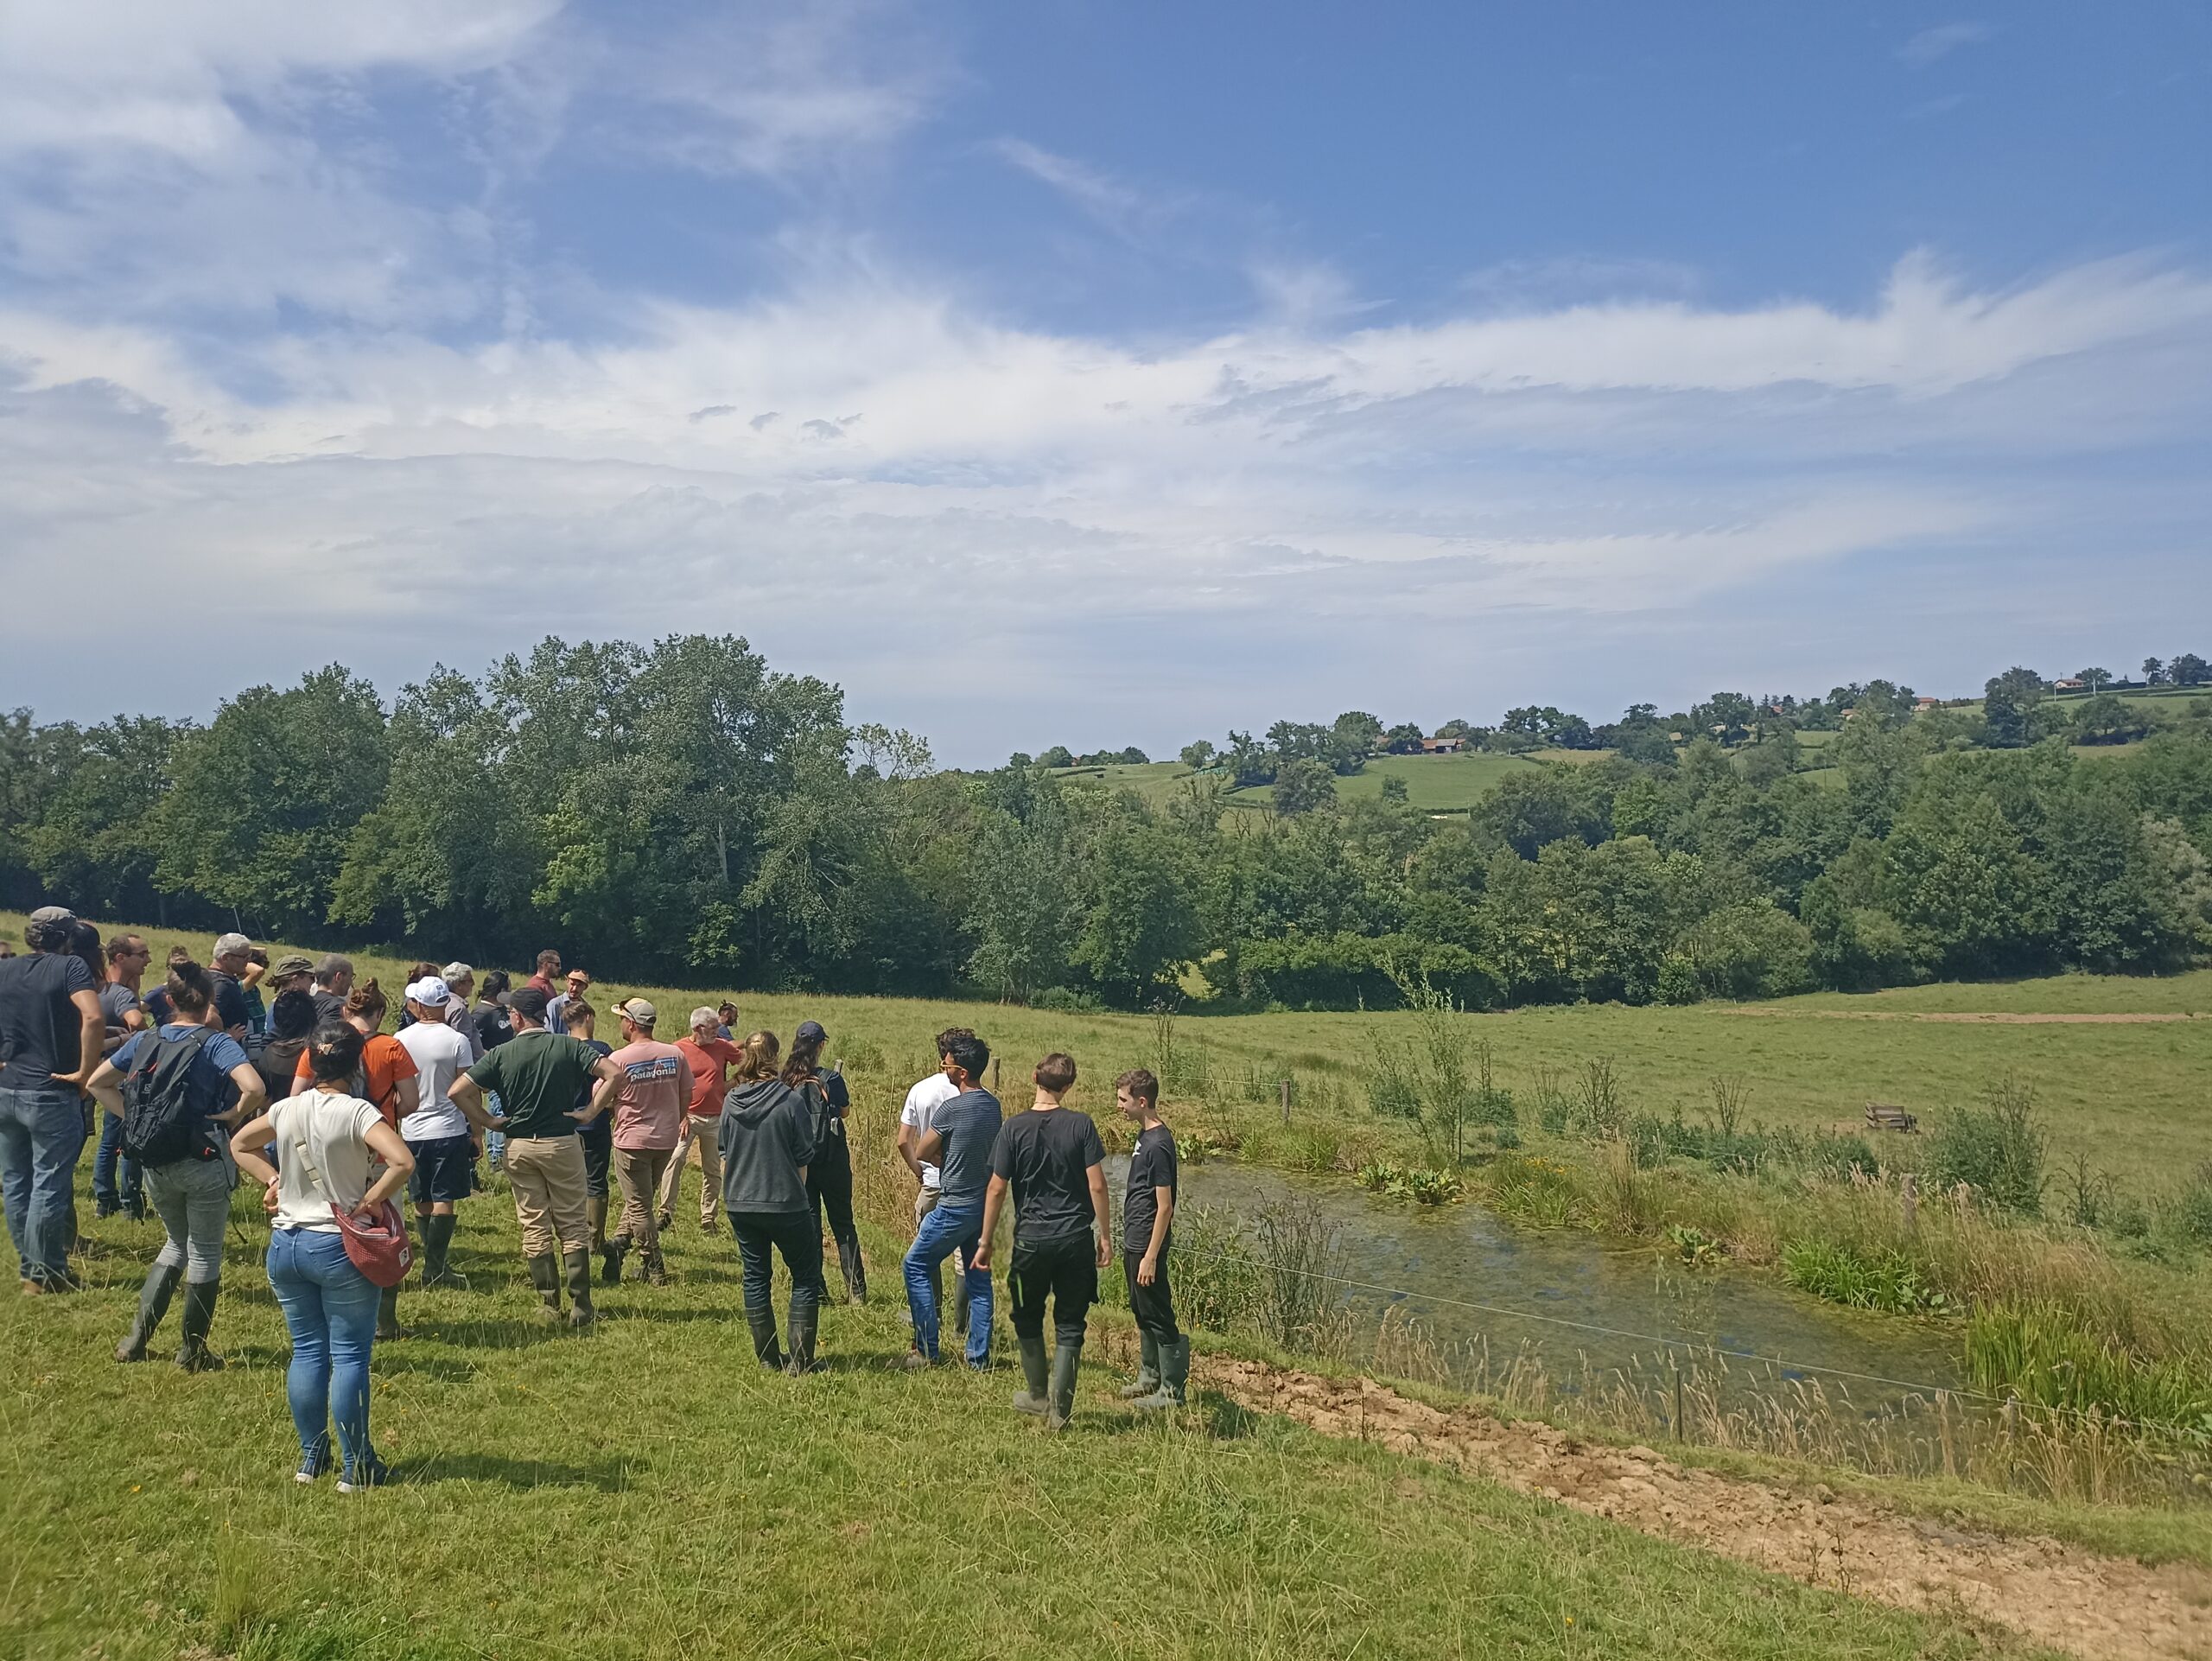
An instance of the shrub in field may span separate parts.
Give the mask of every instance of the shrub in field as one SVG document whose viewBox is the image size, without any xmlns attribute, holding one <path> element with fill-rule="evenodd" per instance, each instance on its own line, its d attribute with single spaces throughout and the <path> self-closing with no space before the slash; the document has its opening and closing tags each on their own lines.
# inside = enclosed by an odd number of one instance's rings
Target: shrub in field
<svg viewBox="0 0 2212 1661">
<path fill-rule="evenodd" d="M 1947 1188 L 1963 1184 L 1998 1205 L 2027 1216 L 2040 1214 L 2046 1181 L 2047 1142 L 2037 1118 L 2031 1085 L 2009 1073 L 1989 1087 L 1983 1110 L 1957 1110 L 1936 1127 L 1925 1175 L 1936 1187 Z"/>
<path fill-rule="evenodd" d="M 1541 1226 L 1565 1226 L 1588 1212 L 1586 1199 L 1573 1171 L 1564 1164 L 1535 1156 L 1512 1155 L 1500 1158 L 1485 1174 L 1490 1204 L 1502 1214 L 1523 1224 Z"/>
<path fill-rule="evenodd" d="M 1377 1117 L 1418 1121 L 1422 1111 L 1418 1079 L 1409 1059 L 1396 1046 L 1384 1045 L 1377 1048 L 1367 1076 L 1366 1089 L 1370 1110 Z"/>
<path fill-rule="evenodd" d="M 1087 990 L 1055 986 L 1045 990 L 1035 996 L 1034 1006 L 1038 1009 L 1057 1013 L 1100 1013 L 1106 1009 L 1105 1002 L 1097 993 Z"/>
<path fill-rule="evenodd" d="M 2167 1219 L 2173 1231 L 2195 1245 L 2212 1246 L 2212 1161 L 2200 1164 L 2167 1210 Z"/>
<path fill-rule="evenodd" d="M 1939 1314 L 1954 1310 L 1954 1301 L 1930 1283 L 1923 1267 L 1896 1249 L 1865 1251 L 1821 1239 L 1792 1242 L 1782 1249 L 1783 1278 L 1790 1284 L 1825 1300 L 1848 1307 L 1898 1314 Z"/>
</svg>

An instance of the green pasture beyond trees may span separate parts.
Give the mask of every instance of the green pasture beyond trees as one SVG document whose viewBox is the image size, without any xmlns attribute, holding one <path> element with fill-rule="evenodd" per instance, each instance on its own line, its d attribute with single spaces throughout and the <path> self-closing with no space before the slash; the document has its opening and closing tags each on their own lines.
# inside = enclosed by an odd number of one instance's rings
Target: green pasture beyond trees
<svg viewBox="0 0 2212 1661">
<path fill-rule="evenodd" d="M 1906 1615 L 1765 1575 L 1355 1441 L 1325 1438 L 1201 1394 L 1174 1421 L 1141 1420 L 1111 1397 L 1117 1374 L 1087 1366 L 1073 1429 L 1058 1438 L 1007 1408 L 1013 1375 L 895 1371 L 906 1322 L 893 1301 L 826 1312 L 823 1372 L 800 1381 L 763 1374 L 749 1361 L 733 1243 L 683 1229 L 671 1246 L 671 1286 L 604 1291 L 600 1329 L 577 1340 L 533 1325 L 504 1193 L 465 1204 L 456 1254 L 470 1290 L 404 1295 L 410 1337 L 375 1353 L 374 1435 L 401 1480 L 365 1497 L 297 1486 L 283 1380 L 287 1340 L 252 1252 L 235 1251 L 217 1333 L 229 1370 L 188 1378 L 162 1360 L 122 1368 L 108 1359 L 150 1245 L 144 1225 L 96 1223 L 88 1291 L 69 1299 L 0 1299 L 0 1540 L 6 1556 L 0 1652 L 29 1657 L 312 1658 L 660 1658 L 701 1655 L 973 1657 L 1651 1656 L 1717 1661 L 1784 1657 L 1910 1661 L 2027 1652 L 1953 1620 Z M 887 1293 L 890 1243 L 868 1238 Z"/>
<path fill-rule="evenodd" d="M 940 771 L 912 735 L 848 726 L 836 687 L 772 670 L 738 639 L 683 636 L 647 647 L 548 642 L 476 678 L 442 670 L 391 701 L 338 666 L 228 700 L 207 727 L 127 716 L 92 727 L 0 719 L 0 900 L 328 940 L 436 942 L 434 952 L 524 961 L 544 945 L 636 978 L 1138 1009 L 1185 993 L 1247 1009 L 1392 1007 L 1423 981 L 1472 1009 L 1592 1002 L 1672 1003 L 2075 971 L 2164 974 L 2201 962 L 2212 939 L 2212 700 L 2164 699 L 2154 735 L 2119 697 L 2061 704 L 2025 670 L 1995 678 L 1981 710 L 1916 710 L 1908 692 L 1880 682 L 1800 703 L 1726 694 L 1664 719 L 1646 704 L 1600 729 L 1552 708 L 1516 710 L 1466 756 L 1374 755 L 1377 744 L 1415 741 L 1364 715 L 1234 735 L 1223 767 L 1189 778 L 1161 767 L 1074 777 L 1023 764 L 974 775 Z M 2075 736 L 2125 753 L 2083 760 Z"/>
</svg>

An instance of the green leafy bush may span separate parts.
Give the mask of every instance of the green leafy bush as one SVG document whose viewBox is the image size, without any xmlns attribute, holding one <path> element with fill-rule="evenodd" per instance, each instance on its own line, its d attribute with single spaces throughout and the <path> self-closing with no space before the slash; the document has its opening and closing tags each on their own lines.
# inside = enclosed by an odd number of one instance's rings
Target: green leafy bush
<svg viewBox="0 0 2212 1661">
<path fill-rule="evenodd" d="M 1908 1314 L 1948 1313 L 1955 1308 L 1951 1299 L 1930 1284 L 1921 1267 L 1895 1249 L 1866 1253 L 1835 1243 L 1811 1240 L 1789 1243 L 1782 1251 L 1783 1277 L 1790 1284 L 1827 1301 L 1853 1308 Z"/>
<path fill-rule="evenodd" d="M 1963 1183 L 1990 1201 L 2024 1215 L 2040 1214 L 2046 1181 L 2047 1146 L 2035 1112 L 2032 1089 L 2025 1082 L 2009 1075 L 1991 1085 L 1982 1110 L 1965 1109 L 1951 1113 L 1936 1126 L 1924 1175 L 1934 1187 L 1949 1188 Z"/>
</svg>

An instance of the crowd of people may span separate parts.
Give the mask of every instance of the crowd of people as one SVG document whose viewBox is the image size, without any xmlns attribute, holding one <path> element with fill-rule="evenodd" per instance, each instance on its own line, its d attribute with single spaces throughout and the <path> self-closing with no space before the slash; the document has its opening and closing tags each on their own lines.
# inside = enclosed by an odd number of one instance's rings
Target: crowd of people
<svg viewBox="0 0 2212 1661">
<path fill-rule="evenodd" d="M 150 946 L 135 932 L 108 939 L 62 907 L 32 913 L 21 954 L 0 956 L 0 1193 L 26 1296 L 76 1292 L 77 1166 L 91 1141 L 95 1214 L 159 1219 L 163 1233 L 115 1359 L 143 1362 L 180 1289 L 184 1297 L 175 1365 L 194 1374 L 223 1368 L 211 1345 L 236 1185 L 257 1181 L 269 1231 L 264 1268 L 291 1337 L 287 1388 L 305 1484 L 336 1469 L 345 1493 L 386 1480 L 368 1433 L 372 1346 L 398 1338 L 402 1272 L 378 1271 L 371 1241 L 404 1193 L 414 1212 L 413 1264 L 421 1287 L 466 1287 L 451 1258 L 459 1207 L 502 1172 L 512 1198 L 524 1263 L 543 1318 L 580 1331 L 594 1324 L 594 1282 L 662 1285 L 683 1171 L 698 1166 L 702 1233 L 728 1225 L 741 1259 L 744 1312 L 758 1364 L 797 1375 L 816 1368 L 827 1284 L 825 1225 L 849 1301 L 868 1298 L 848 1137 L 851 1098 L 819 1022 L 738 1037 L 734 1003 L 694 1008 L 683 1039 L 663 1041 L 657 1006 L 633 996 L 607 1008 L 620 1045 L 599 1038 L 589 976 L 545 951 L 523 984 L 461 961 L 414 964 L 398 1004 L 342 955 L 270 957 L 241 932 L 215 939 L 205 964 L 180 947 L 149 987 Z M 988 1369 L 996 1304 L 993 1242 L 1009 1199 L 1014 1212 L 1007 1282 L 1023 1383 L 1012 1405 L 1058 1429 L 1071 1416 L 1088 1315 L 1116 1245 L 1101 1136 L 1089 1116 L 1062 1105 L 1078 1073 L 1073 1058 L 1056 1052 L 1036 1064 L 1031 1106 L 1010 1117 L 986 1085 L 991 1051 L 971 1029 L 938 1034 L 938 1069 L 907 1091 L 894 1145 L 916 1184 L 913 1238 L 901 1263 L 916 1369 L 944 1365 L 944 1262 L 953 1262 L 955 1340 L 966 1366 Z M 1136 1129 L 1122 1210 L 1122 1273 L 1141 1339 L 1141 1371 L 1121 1396 L 1144 1409 L 1184 1401 L 1190 1345 L 1177 1326 L 1167 1272 L 1178 1170 L 1154 1074 L 1138 1068 L 1116 1079 L 1116 1108 Z M 791 1279 L 787 1318 L 779 1325 L 771 1296 L 776 1257 Z"/>
</svg>

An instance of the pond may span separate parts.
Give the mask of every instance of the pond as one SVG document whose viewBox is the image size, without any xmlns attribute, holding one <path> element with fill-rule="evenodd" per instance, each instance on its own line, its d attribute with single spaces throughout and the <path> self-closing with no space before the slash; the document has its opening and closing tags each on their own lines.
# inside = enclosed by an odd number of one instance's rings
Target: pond
<svg viewBox="0 0 2212 1661">
<path fill-rule="evenodd" d="M 1472 1202 L 1432 1207 L 1371 1194 L 1343 1179 L 1297 1177 L 1219 1160 L 1183 1167 L 1182 1204 L 1230 1210 L 1246 1217 L 1288 1200 L 1312 1205 L 1336 1231 L 1341 1253 L 1342 1295 L 1370 1355 L 1386 1315 L 1418 1318 L 1438 1349 L 1458 1357 L 1452 1376 L 1486 1365 L 1493 1374 L 1518 1355 L 1537 1361 L 1555 1391 L 1573 1391 L 1616 1372 L 1659 1384 L 1673 1366 L 1693 1367 L 1724 1395 L 1814 1384 L 1836 1405 L 1866 1414 L 1961 1385 L 1957 1335 L 1940 1323 L 1847 1311 L 1796 1291 L 1772 1276 L 1722 1263 L 1693 1269 L 1649 1243 L 1625 1244 L 1584 1231 L 1518 1229 Z M 1109 1161 L 1113 1192 L 1121 1193 L 1124 1161 Z"/>
</svg>

